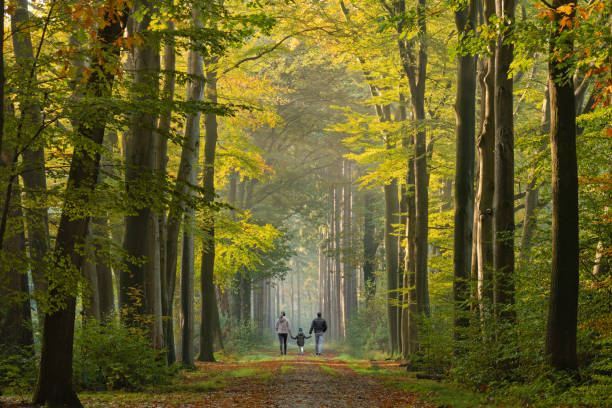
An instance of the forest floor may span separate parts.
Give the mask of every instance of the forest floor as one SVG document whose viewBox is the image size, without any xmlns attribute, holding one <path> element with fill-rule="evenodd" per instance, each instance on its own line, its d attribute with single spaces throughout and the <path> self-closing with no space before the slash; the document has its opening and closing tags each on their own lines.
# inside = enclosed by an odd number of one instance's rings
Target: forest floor
<svg viewBox="0 0 612 408">
<path fill-rule="evenodd" d="M 225 361 L 214 363 L 197 363 L 195 370 L 183 372 L 170 384 L 139 393 L 116 392 L 80 393 L 80 399 L 85 407 L 126 407 L 130 408 L 185 407 L 324 407 L 328 408 L 403 407 L 468 407 L 487 406 L 481 395 L 455 389 L 448 385 L 426 380 L 417 380 L 399 367 L 398 361 L 376 360 L 353 360 L 332 351 L 319 357 L 309 353 L 299 357 L 294 351 L 286 356 L 275 355 L 270 352 L 248 355 L 237 361 Z M 4 400 L 8 407 L 24 406 L 23 401 Z"/>
</svg>

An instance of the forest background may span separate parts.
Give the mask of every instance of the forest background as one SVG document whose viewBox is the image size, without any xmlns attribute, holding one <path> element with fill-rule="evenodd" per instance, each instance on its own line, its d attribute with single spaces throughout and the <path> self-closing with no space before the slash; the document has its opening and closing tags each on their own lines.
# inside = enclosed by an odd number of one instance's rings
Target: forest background
<svg viewBox="0 0 612 408">
<path fill-rule="evenodd" d="M 33 393 L 34 402 L 80 406 L 76 390 L 138 388 L 169 380 L 179 363 L 189 366 L 230 353 L 239 354 L 268 339 L 277 315 L 284 309 L 295 327 L 307 326 L 317 310 L 329 319 L 331 340 L 357 356 L 383 353 L 406 362 L 406 367 L 486 393 L 517 396 L 524 402 L 601 406 L 611 403 L 612 371 L 611 174 L 612 12 L 610 2 L 452 0 L 252 1 L 67 0 L 53 1 L 2 0 L 2 69 L 0 73 L 0 382 L 6 393 Z"/>
</svg>

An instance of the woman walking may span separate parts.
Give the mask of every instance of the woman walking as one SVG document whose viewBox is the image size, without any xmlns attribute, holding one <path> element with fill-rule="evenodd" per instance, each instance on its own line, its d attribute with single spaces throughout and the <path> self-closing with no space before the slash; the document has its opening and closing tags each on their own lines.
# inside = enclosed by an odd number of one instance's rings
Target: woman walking
<svg viewBox="0 0 612 408">
<path fill-rule="evenodd" d="M 288 336 L 291 332 L 290 325 L 289 321 L 285 317 L 285 312 L 283 311 L 280 316 L 276 323 L 275 328 L 278 335 L 280 347 L 280 355 L 286 355 L 287 347 L 287 340 Z"/>
</svg>

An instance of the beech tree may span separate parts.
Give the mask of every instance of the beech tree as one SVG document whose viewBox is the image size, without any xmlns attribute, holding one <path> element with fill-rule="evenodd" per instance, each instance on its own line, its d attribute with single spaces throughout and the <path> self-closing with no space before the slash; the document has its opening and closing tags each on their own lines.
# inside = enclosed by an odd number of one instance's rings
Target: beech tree
<svg viewBox="0 0 612 408">
<path fill-rule="evenodd" d="M 576 147 L 576 130 L 574 88 L 571 78 L 573 65 L 563 61 L 573 50 L 573 39 L 562 22 L 575 17 L 575 4 L 557 0 L 552 3 L 554 15 L 550 30 L 549 73 L 550 102 L 551 104 L 550 135 L 552 166 L 552 260 L 551 283 L 546 336 L 546 352 L 553 367 L 561 369 L 577 369 L 576 343 L 579 271 L 578 212 L 578 183 Z"/>
</svg>

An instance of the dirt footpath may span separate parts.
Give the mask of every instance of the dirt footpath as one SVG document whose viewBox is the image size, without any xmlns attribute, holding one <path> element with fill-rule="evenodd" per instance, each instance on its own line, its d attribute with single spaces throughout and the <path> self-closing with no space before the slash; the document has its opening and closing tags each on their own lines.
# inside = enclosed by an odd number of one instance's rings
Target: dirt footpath
<svg viewBox="0 0 612 408">
<path fill-rule="evenodd" d="M 248 365 L 270 373 L 264 382 L 240 381 L 210 395 L 209 406 L 220 407 L 325 407 L 333 408 L 398 407 L 435 407 L 435 405 L 419 400 L 417 395 L 386 388 L 378 378 L 359 374 L 352 370 L 345 362 L 324 358 L 296 358 L 292 360 L 267 361 Z"/>
</svg>

